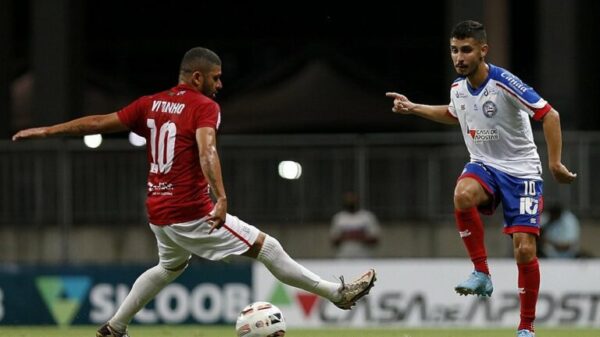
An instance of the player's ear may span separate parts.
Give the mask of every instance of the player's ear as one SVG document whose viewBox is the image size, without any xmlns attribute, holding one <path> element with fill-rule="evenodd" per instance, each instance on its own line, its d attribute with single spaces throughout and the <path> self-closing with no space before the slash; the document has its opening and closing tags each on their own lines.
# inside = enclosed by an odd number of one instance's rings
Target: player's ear
<svg viewBox="0 0 600 337">
<path fill-rule="evenodd" d="M 191 80 L 194 86 L 197 87 L 201 87 L 204 81 L 204 76 L 202 72 L 197 70 L 198 71 L 194 71 L 191 76 Z"/>
<path fill-rule="evenodd" d="M 483 44 L 481 47 L 481 55 L 484 59 L 485 58 L 488 52 L 489 48 L 490 47 L 486 44 Z"/>
</svg>

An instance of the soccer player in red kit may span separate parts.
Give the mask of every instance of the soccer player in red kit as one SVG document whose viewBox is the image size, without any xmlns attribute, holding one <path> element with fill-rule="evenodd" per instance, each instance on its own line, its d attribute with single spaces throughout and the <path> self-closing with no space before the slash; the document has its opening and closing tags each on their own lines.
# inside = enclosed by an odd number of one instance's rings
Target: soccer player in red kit
<svg viewBox="0 0 600 337">
<path fill-rule="evenodd" d="M 83 135 L 131 130 L 146 139 L 149 166 L 147 198 L 149 225 L 157 240 L 159 263 L 139 276 L 128 295 L 113 317 L 97 331 L 96 337 L 128 337 L 127 328 L 134 315 L 162 289 L 184 271 L 192 254 L 211 260 L 220 260 L 232 255 L 241 255 L 253 258 L 264 264 L 278 280 L 286 284 L 303 289 L 328 299 L 341 309 L 348 310 L 371 289 L 375 280 L 375 271 L 371 269 L 351 283 L 337 283 L 325 281 L 292 259 L 277 240 L 227 212 L 227 202 L 216 145 L 216 135 L 221 117 L 219 105 L 212 99 L 222 87 L 221 76 L 221 60 L 213 51 L 201 47 L 189 49 L 183 57 L 180 68 L 178 85 L 166 91 L 139 98 L 120 111 L 103 115 L 87 116 L 52 126 L 33 128 L 20 131 L 13 136 L 13 141 L 24 139 L 64 135 Z M 211 194 L 217 202 L 212 202 Z"/>
</svg>

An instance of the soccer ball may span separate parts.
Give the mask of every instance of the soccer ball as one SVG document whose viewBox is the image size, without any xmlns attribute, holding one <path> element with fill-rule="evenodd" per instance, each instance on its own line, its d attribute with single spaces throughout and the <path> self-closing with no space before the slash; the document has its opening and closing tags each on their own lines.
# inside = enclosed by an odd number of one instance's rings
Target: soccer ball
<svg viewBox="0 0 600 337">
<path fill-rule="evenodd" d="M 286 324 L 281 311 L 279 308 L 272 304 L 267 302 L 256 302 L 247 306 L 243 309 L 238 317 L 236 324 L 237 337 L 281 337 L 285 335 L 286 329 Z"/>
</svg>

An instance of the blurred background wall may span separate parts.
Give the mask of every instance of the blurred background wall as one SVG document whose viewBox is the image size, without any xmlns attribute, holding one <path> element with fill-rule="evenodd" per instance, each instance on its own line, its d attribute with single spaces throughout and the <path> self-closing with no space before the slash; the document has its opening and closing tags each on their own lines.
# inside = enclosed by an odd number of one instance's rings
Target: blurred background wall
<svg viewBox="0 0 600 337">
<path fill-rule="evenodd" d="M 143 204 L 146 170 L 144 150 L 128 143 L 126 134 L 108 135 L 98 149 L 88 149 L 78 138 L 11 143 L 10 136 L 21 128 L 59 122 L 79 116 L 116 111 L 138 96 L 174 86 L 180 59 L 185 50 L 198 45 L 213 49 L 222 57 L 224 88 L 217 98 L 223 110 L 220 149 L 231 212 L 281 239 L 292 255 L 299 257 L 332 257 L 328 234 L 331 217 L 339 208 L 342 192 L 358 190 L 363 205 L 379 216 L 385 234 L 375 254 L 380 257 L 432 257 L 465 256 L 453 224 L 452 188 L 468 156 L 457 129 L 414 118 L 393 115 L 385 91 L 399 91 L 419 102 L 448 103 L 448 88 L 454 77 L 448 51 L 448 34 L 456 22 L 468 19 L 481 20 L 488 28 L 491 62 L 509 69 L 533 87 L 559 111 L 565 135 L 564 162 L 580 175 L 574 186 L 560 186 L 545 174 L 545 200 L 565 204 L 582 219 L 582 246 L 598 257 L 600 250 L 592 240 L 600 231 L 598 182 L 593 172 L 599 158 L 600 119 L 595 101 L 600 80 L 593 41 L 599 41 L 598 2 L 546 0 L 530 1 L 453 0 L 376 5 L 371 3 L 356 7 L 301 3 L 274 5 L 229 2 L 209 3 L 84 2 L 73 0 L 0 0 L 0 138 L 0 262 L 63 263 L 154 262 L 155 242 L 147 227 Z M 501 232 L 501 216 L 486 219 L 491 256 L 503 257 L 511 254 L 508 240 Z M 276 173 L 280 160 L 295 160 L 303 165 L 303 176 L 297 180 L 282 180 Z M 545 164 L 543 134 L 537 134 L 538 146 Z"/>
</svg>

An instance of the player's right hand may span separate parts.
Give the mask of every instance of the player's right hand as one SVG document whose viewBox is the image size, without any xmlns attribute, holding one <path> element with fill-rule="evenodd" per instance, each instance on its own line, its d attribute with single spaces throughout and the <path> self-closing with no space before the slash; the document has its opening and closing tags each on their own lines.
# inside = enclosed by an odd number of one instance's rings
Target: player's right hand
<svg viewBox="0 0 600 337">
<path fill-rule="evenodd" d="M 221 228 L 225 222 L 227 211 L 227 198 L 219 198 L 216 203 L 212 211 L 206 220 L 211 226 L 208 234 L 211 234 L 215 230 L 217 230 Z"/>
<path fill-rule="evenodd" d="M 13 135 L 12 140 L 15 141 L 22 139 L 33 138 L 43 138 L 47 136 L 47 127 L 36 127 L 38 128 L 33 128 L 22 130 Z"/>
<path fill-rule="evenodd" d="M 416 104 L 412 103 L 407 97 L 401 94 L 394 92 L 388 92 L 387 91 L 386 96 L 394 99 L 392 111 L 396 113 L 409 114 L 411 113 L 412 109 L 415 109 L 414 108 Z"/>
</svg>

